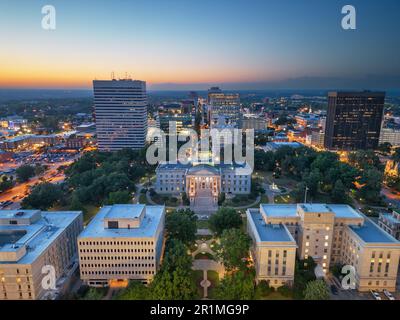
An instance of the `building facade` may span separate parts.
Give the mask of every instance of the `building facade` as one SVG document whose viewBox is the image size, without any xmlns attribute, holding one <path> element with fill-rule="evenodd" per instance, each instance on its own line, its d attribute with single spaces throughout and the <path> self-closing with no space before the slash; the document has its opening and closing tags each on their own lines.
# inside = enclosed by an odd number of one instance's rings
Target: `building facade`
<svg viewBox="0 0 400 320">
<path fill-rule="evenodd" d="M 400 242 L 363 215 L 347 205 L 329 204 L 307 204 L 287 205 L 261 204 L 259 209 L 247 209 L 248 233 L 255 239 L 269 238 L 269 247 L 276 245 L 286 251 L 286 256 L 288 260 L 288 254 L 294 244 L 284 231 L 288 231 L 294 239 L 297 246 L 297 258 L 302 259 L 312 258 L 322 270 L 325 275 L 328 271 L 330 266 L 335 264 L 342 265 L 350 265 L 354 267 L 355 273 L 354 285 L 359 291 L 378 290 L 395 290 L 400 253 Z M 262 249 L 262 240 L 253 242 L 252 256 L 255 262 L 258 280 L 265 279 L 265 271 L 268 275 L 268 265 L 262 263 L 257 251 Z M 285 274 L 288 278 L 282 278 L 282 272 L 278 269 L 278 273 L 268 278 L 270 285 L 277 286 L 293 281 L 289 274 Z M 291 261 L 286 261 L 285 265 L 294 265 L 294 255 L 290 255 Z M 282 230 L 278 237 L 273 234 L 278 229 Z M 286 240 L 286 247 L 282 247 L 282 240 Z"/>
<path fill-rule="evenodd" d="M 324 142 L 325 148 L 333 150 L 340 150 L 375 149 L 378 147 L 385 99 L 385 93 L 381 92 L 375 92 L 366 91 L 362 92 L 330 92 L 328 95 L 328 109 Z"/>
<path fill-rule="evenodd" d="M 383 127 L 381 130 L 379 140 L 379 144 L 389 143 L 393 146 L 397 147 L 400 146 L 400 128 L 396 127 L 398 128 Z"/>
<path fill-rule="evenodd" d="M 97 286 L 126 287 L 131 279 L 147 283 L 152 280 L 160 266 L 163 253 L 164 241 L 165 206 L 148 206 L 141 204 L 122 204 L 120 205 L 106 206 L 102 208 L 78 237 L 78 245 L 81 279 L 90 286 Z"/>
<path fill-rule="evenodd" d="M 242 117 L 240 103 L 240 97 L 238 93 L 223 93 L 219 88 L 215 87 L 208 91 L 207 107 L 208 113 L 208 123 L 211 124 L 217 122 L 220 117 L 224 117 L 227 123 L 225 124 L 233 125 L 237 128 L 242 128 Z"/>
<path fill-rule="evenodd" d="M 77 245 L 76 240 L 83 227 L 82 212 L 42 212 L 38 210 L 0 210 L 0 300 L 36 299 L 51 298 L 51 294 L 61 290 L 64 282 L 68 280 L 77 267 Z M 56 290 L 48 290 L 42 284 L 44 277 L 48 275 L 52 268 L 55 272 Z"/>
<path fill-rule="evenodd" d="M 219 165 L 199 164 L 195 165 L 189 164 L 186 165 L 178 163 L 176 164 L 160 164 L 156 170 L 156 178 L 155 191 L 160 194 L 177 194 L 185 192 L 193 202 L 198 192 L 208 192 L 215 202 L 218 200 L 218 196 L 221 192 L 235 194 L 249 194 L 251 190 L 251 173 L 246 169 L 249 165 L 236 165 L 218 164 Z"/>
<path fill-rule="evenodd" d="M 145 146 L 147 131 L 147 108 L 146 83 L 143 81 L 127 79 L 121 80 L 93 80 L 97 141 L 99 150 L 104 151 L 117 151 L 125 148 L 140 149 Z"/>
<path fill-rule="evenodd" d="M 393 209 L 392 213 L 381 213 L 379 217 L 378 224 L 381 228 L 398 240 L 400 240 L 400 214 L 398 211 L 394 210 Z"/>
</svg>

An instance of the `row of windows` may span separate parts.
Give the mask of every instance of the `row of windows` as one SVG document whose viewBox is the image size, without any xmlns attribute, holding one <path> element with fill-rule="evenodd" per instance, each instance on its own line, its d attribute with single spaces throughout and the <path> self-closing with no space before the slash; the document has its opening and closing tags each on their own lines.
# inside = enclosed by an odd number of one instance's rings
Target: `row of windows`
<svg viewBox="0 0 400 320">
<path fill-rule="evenodd" d="M 150 267 L 154 268 L 155 266 L 155 264 L 153 263 L 137 264 L 132 264 L 128 263 L 130 264 L 81 264 L 82 267 L 89 268 L 100 268 L 98 267 L 107 268 L 125 268 L 129 267 L 142 268 L 150 268 Z"/>
<path fill-rule="evenodd" d="M 128 245 L 132 245 L 153 246 L 155 242 L 151 241 L 79 241 L 79 245 L 82 246 L 103 246 L 108 245 L 115 246 L 124 245 L 124 246 Z"/>
<path fill-rule="evenodd" d="M 153 260 L 156 258 L 153 256 L 110 256 L 81 256 L 80 259 L 83 260 Z"/>
<path fill-rule="evenodd" d="M 110 249 L 80 249 L 79 251 L 82 253 L 153 253 L 154 251 L 154 249 L 130 249 L 131 248 L 123 249 L 112 249 L 108 248 Z"/>
<path fill-rule="evenodd" d="M 127 270 L 125 271 L 82 271 L 82 275 L 127 275 L 151 275 L 155 274 L 155 271 L 153 270 L 134 270 L 136 271 L 131 270 Z"/>
</svg>

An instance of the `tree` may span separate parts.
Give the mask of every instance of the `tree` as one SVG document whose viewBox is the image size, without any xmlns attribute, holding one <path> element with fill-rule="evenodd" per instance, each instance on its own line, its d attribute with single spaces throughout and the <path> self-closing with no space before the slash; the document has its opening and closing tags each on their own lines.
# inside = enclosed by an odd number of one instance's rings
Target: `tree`
<svg viewBox="0 0 400 320">
<path fill-rule="evenodd" d="M 251 240 L 247 234 L 242 231 L 238 229 L 227 229 L 229 230 L 224 230 L 221 236 L 219 245 L 218 243 L 215 249 L 218 257 L 222 262 L 227 270 L 243 269 L 247 266 L 249 249 L 250 248 Z"/>
<path fill-rule="evenodd" d="M 197 227 L 197 217 L 193 211 L 189 209 L 182 209 L 178 210 L 166 215 L 166 226 L 168 238 L 175 239 L 182 241 L 185 244 L 189 244 L 195 241 L 196 237 Z"/>
<path fill-rule="evenodd" d="M 100 300 L 102 299 L 104 295 L 101 289 L 95 288 L 90 288 L 86 294 L 85 295 L 84 300 Z"/>
<path fill-rule="evenodd" d="M 254 298 L 255 293 L 254 270 L 242 270 L 226 275 L 221 281 L 219 285 L 215 287 L 213 294 L 213 298 L 221 300 L 249 300 Z"/>
<path fill-rule="evenodd" d="M 34 188 L 28 197 L 24 198 L 21 204 L 23 208 L 37 209 L 46 210 L 53 206 L 57 202 L 61 200 L 62 196 L 62 192 L 59 186 L 49 183 L 41 183 Z"/>
<path fill-rule="evenodd" d="M 85 211 L 85 209 L 82 203 L 79 199 L 77 195 L 75 194 L 72 195 L 71 203 L 69 209 L 73 211 Z"/>
<path fill-rule="evenodd" d="M 324 280 L 315 280 L 307 283 L 306 287 L 304 291 L 304 299 L 307 300 L 329 300 L 330 296 L 329 290 Z"/>
<path fill-rule="evenodd" d="M 23 165 L 16 169 L 16 173 L 17 179 L 19 182 L 25 182 L 27 181 L 35 175 L 35 169 L 33 166 L 27 165 Z"/>
<path fill-rule="evenodd" d="M 188 253 L 187 247 L 179 240 L 174 239 L 168 241 L 165 257 L 161 268 L 150 285 L 149 290 L 151 299 L 160 300 L 188 300 L 197 298 L 197 288 L 193 279 L 192 258 Z"/>
<path fill-rule="evenodd" d="M 210 217 L 209 221 L 209 225 L 211 230 L 218 235 L 221 235 L 225 229 L 238 228 L 243 224 L 242 219 L 239 212 L 232 208 L 222 207 L 215 214 Z"/>
<path fill-rule="evenodd" d="M 132 197 L 129 191 L 116 191 L 114 192 L 110 192 L 106 202 L 107 205 L 120 204 L 127 204 L 132 202 Z"/>
<path fill-rule="evenodd" d="M 0 192 L 3 192 L 11 188 L 13 184 L 13 176 L 8 177 L 5 175 L 3 175 L 0 179 Z"/>
<path fill-rule="evenodd" d="M 338 203 L 343 202 L 344 199 L 346 199 L 346 190 L 344 185 L 342 181 L 341 180 L 337 180 L 332 191 L 331 198 L 332 196 L 332 201 Z"/>
<path fill-rule="evenodd" d="M 150 299 L 150 293 L 149 288 L 139 281 L 131 281 L 128 287 L 124 290 L 117 296 L 116 297 L 117 300 L 145 300 Z"/>
<path fill-rule="evenodd" d="M 390 154 L 392 146 L 389 142 L 385 142 L 383 143 L 378 146 L 378 150 L 384 154 L 386 154 L 384 155 Z"/>
</svg>

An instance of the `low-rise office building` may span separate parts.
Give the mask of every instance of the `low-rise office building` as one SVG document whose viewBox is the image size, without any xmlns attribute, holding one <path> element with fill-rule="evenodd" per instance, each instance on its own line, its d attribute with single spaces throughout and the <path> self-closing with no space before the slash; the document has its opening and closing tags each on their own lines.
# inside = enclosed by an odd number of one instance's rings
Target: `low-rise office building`
<svg viewBox="0 0 400 320">
<path fill-rule="evenodd" d="M 249 233 L 252 237 L 261 239 L 267 235 L 271 238 L 275 230 L 279 227 L 289 231 L 298 246 L 297 255 L 299 259 L 307 259 L 311 256 L 325 275 L 333 264 L 341 265 L 346 264 L 353 266 L 356 272 L 354 282 L 357 289 L 361 291 L 389 289 L 395 291 L 400 252 L 400 242 L 359 212 L 347 205 L 329 204 L 305 204 L 289 205 L 261 204 L 259 209 L 249 209 L 247 213 Z M 258 280 L 264 279 L 266 265 L 261 262 L 257 251 L 262 249 L 262 241 L 255 241 L 253 246 L 252 255 L 255 262 Z M 278 277 L 268 279 L 279 282 L 276 284 L 270 281 L 270 285 L 277 286 L 290 282 L 294 279 L 283 279 Z M 269 242 L 269 246 L 282 246 L 282 240 L 287 239 L 281 232 L 281 237 Z M 286 265 L 294 264 L 294 256 L 291 256 L 292 261 L 286 261 Z M 289 247 L 286 247 L 285 251 L 289 252 Z"/>
<path fill-rule="evenodd" d="M 101 209 L 79 236 L 78 243 L 81 279 L 90 286 L 100 286 L 126 287 L 131 279 L 146 283 L 152 280 L 160 266 L 162 256 L 164 239 L 165 206 L 150 206 L 142 204 L 117 204 L 119 205 L 106 206 Z"/>
<path fill-rule="evenodd" d="M 43 212 L 39 210 L 0 210 L 0 300 L 33 299 L 49 298 L 51 294 L 61 290 L 77 267 L 77 245 L 76 240 L 83 227 L 82 212 Z M 41 284 L 45 276 L 51 276 L 52 269 L 55 273 L 54 278 L 56 287 L 45 287 Z M 50 278 L 46 283 L 52 284 Z"/>
</svg>

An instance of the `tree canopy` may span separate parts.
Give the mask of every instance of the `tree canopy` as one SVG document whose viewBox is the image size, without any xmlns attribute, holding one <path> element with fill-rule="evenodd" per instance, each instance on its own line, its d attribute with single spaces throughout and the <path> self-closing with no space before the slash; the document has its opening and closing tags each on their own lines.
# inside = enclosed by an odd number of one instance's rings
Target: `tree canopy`
<svg viewBox="0 0 400 320">
<path fill-rule="evenodd" d="M 220 207 L 217 212 L 210 217 L 209 221 L 209 225 L 211 230 L 218 235 L 221 235 L 225 229 L 238 228 L 243 224 L 242 219 L 239 212 L 232 208 L 224 207 Z"/>
<path fill-rule="evenodd" d="M 218 257 L 224 265 L 227 270 L 243 269 L 247 267 L 249 250 L 251 242 L 249 236 L 239 229 L 228 229 L 223 231 L 221 235 L 219 244 L 217 244 L 215 249 Z"/>
<path fill-rule="evenodd" d="M 185 244 L 189 244 L 195 241 L 197 228 L 197 217 L 193 211 L 189 209 L 182 209 L 180 210 L 176 210 L 171 213 L 167 214 L 166 219 L 166 224 L 167 234 L 169 238 L 173 238 L 181 241 Z"/>
</svg>

